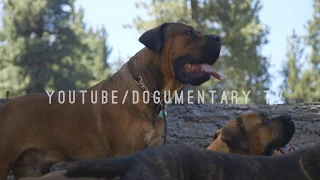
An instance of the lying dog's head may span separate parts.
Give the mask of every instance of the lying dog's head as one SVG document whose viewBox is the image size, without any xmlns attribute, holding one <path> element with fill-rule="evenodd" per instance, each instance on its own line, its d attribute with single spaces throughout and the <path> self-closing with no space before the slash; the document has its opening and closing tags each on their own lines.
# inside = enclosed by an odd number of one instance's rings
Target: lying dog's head
<svg viewBox="0 0 320 180">
<path fill-rule="evenodd" d="M 266 115 L 259 113 L 249 113 L 228 122 L 226 126 L 216 131 L 214 135 L 214 140 L 211 144 L 207 149 L 211 150 L 234 153 L 252 155 L 271 155 L 273 151 L 281 147 L 286 145 L 291 139 L 294 133 L 295 129 L 294 123 L 289 115 L 280 116 L 270 119 Z"/>
<path fill-rule="evenodd" d="M 173 78 L 184 84 L 199 85 L 209 80 L 211 75 L 219 80 L 220 76 L 214 71 L 212 66 L 218 58 L 220 53 L 221 43 L 220 37 L 215 35 L 203 35 L 192 27 L 181 23 L 165 23 L 144 33 L 138 40 L 150 50 L 160 55 L 161 62 L 160 66 L 165 78 Z"/>
</svg>

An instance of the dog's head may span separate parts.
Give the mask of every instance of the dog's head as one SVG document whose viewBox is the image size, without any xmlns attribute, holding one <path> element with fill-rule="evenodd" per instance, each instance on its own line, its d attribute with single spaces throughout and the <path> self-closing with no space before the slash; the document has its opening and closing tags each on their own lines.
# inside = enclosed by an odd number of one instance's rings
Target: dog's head
<svg viewBox="0 0 320 180">
<path fill-rule="evenodd" d="M 227 152 L 242 154 L 253 155 L 271 155 L 275 150 L 288 144 L 294 134 L 295 128 L 294 122 L 291 120 L 291 116 L 288 115 L 280 116 L 270 119 L 265 114 L 259 113 L 248 113 L 228 122 L 224 127 L 216 131 L 214 135 L 214 140 L 211 144 L 207 149 L 211 150 Z"/>
<path fill-rule="evenodd" d="M 215 35 L 203 35 L 192 27 L 181 23 L 165 23 L 144 33 L 138 40 L 153 52 L 159 54 L 161 61 L 161 69 L 166 79 L 177 79 L 180 83 L 184 84 L 199 85 L 209 80 L 211 75 L 219 79 L 219 75 L 214 71 L 212 66 L 217 60 L 220 54 L 221 42 L 220 37 Z"/>
</svg>

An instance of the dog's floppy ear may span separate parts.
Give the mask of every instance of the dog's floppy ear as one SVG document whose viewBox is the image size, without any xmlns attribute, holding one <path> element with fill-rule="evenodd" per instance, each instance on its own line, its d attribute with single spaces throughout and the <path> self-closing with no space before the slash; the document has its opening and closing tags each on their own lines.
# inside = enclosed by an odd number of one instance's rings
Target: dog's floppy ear
<svg viewBox="0 0 320 180">
<path fill-rule="evenodd" d="M 164 30 L 166 26 L 170 24 L 171 23 L 165 23 L 144 33 L 140 36 L 139 41 L 146 46 L 146 47 L 154 52 L 158 53 L 161 52 L 164 42 L 165 37 L 164 36 Z"/>
<path fill-rule="evenodd" d="M 223 128 L 221 132 L 221 140 L 234 150 L 237 151 L 247 151 L 249 147 L 248 146 L 248 139 L 245 135 L 241 133 L 240 129 L 237 127 L 229 126 L 227 126 Z"/>
<path fill-rule="evenodd" d="M 213 139 L 214 140 L 221 134 L 222 128 L 218 129 L 214 134 Z"/>
<path fill-rule="evenodd" d="M 270 118 L 267 116 L 268 115 L 263 112 L 259 112 L 259 114 L 261 117 L 263 121 L 263 123 L 267 124 L 271 122 Z"/>
</svg>

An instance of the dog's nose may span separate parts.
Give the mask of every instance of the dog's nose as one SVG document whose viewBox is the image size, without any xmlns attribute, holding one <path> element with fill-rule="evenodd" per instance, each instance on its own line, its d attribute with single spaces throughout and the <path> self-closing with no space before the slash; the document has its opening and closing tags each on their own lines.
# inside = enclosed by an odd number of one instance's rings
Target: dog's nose
<svg viewBox="0 0 320 180">
<path fill-rule="evenodd" d="M 285 124 L 290 126 L 294 126 L 294 121 L 292 119 L 291 115 L 283 115 L 281 119 L 282 119 L 282 120 Z"/>
<path fill-rule="evenodd" d="M 283 121 L 283 126 L 284 130 L 286 133 L 286 134 L 290 135 L 290 136 L 294 134 L 295 130 L 295 124 L 290 115 L 284 115 L 281 117 L 282 123 Z"/>
<path fill-rule="evenodd" d="M 211 39 L 215 41 L 221 42 L 221 37 L 216 35 L 211 35 L 210 38 Z"/>
</svg>

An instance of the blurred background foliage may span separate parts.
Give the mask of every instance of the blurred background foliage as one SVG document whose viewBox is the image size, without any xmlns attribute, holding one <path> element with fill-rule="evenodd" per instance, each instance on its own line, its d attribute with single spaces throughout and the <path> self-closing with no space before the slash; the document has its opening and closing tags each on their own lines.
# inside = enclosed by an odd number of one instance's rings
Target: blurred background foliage
<svg viewBox="0 0 320 180">
<path fill-rule="evenodd" d="M 83 9 L 75 10 L 74 6 L 75 0 L 3 0 L 2 24 L 2 28 L 0 32 L 0 91 L 11 90 L 14 95 L 20 95 L 33 92 L 43 92 L 47 90 L 59 89 L 63 90 L 78 89 L 83 89 L 108 77 L 109 73 L 109 67 L 106 60 L 112 49 L 106 45 L 107 37 L 106 29 L 102 28 L 95 31 L 87 27 L 83 21 Z"/>
<path fill-rule="evenodd" d="M 286 103 L 296 103 L 303 102 L 320 101 L 320 0 L 313 0 L 313 18 L 309 20 L 306 26 L 308 33 L 306 36 L 298 35 L 293 31 L 292 36 L 288 39 L 287 58 L 286 63 L 284 63 L 282 72 L 285 78 L 285 80 L 282 87 L 285 91 L 285 97 Z"/>
<path fill-rule="evenodd" d="M 75 90 L 84 89 L 112 75 L 123 63 L 127 61 L 128 57 L 123 58 L 120 53 L 117 60 L 111 64 L 108 58 L 113 47 L 107 43 L 108 37 L 107 28 L 102 27 L 94 30 L 83 22 L 84 10 L 75 8 L 75 0 L 0 0 L 1 6 L 0 51 L 0 92 L 11 91 L 14 97 L 33 92 L 42 92 L 46 90 Z M 259 0 L 153 0 L 148 3 L 138 1 L 136 3 L 137 9 L 144 9 L 148 14 L 148 18 L 144 19 L 138 15 L 132 19 L 132 23 L 125 27 L 135 29 L 141 33 L 164 22 L 182 21 L 191 25 L 205 33 L 213 33 L 221 36 L 223 44 L 220 59 L 214 67 L 217 71 L 221 70 L 226 80 L 222 81 L 210 81 L 198 87 L 187 86 L 183 89 L 216 90 L 218 95 L 224 90 L 251 91 L 249 103 L 265 103 L 265 91 L 270 86 L 271 80 L 268 70 L 270 66 L 268 59 L 262 55 L 261 50 L 268 41 L 269 28 L 260 22 L 259 15 L 262 5 Z M 288 38 L 287 57 L 286 61 L 283 65 L 282 72 L 285 78 L 281 88 L 285 90 L 284 97 L 287 103 L 320 101 L 320 0 L 314 0 L 313 18 L 307 23 L 308 35 L 298 35 L 293 30 L 292 37 Z M 244 103 L 243 97 L 238 103 Z"/>
</svg>

